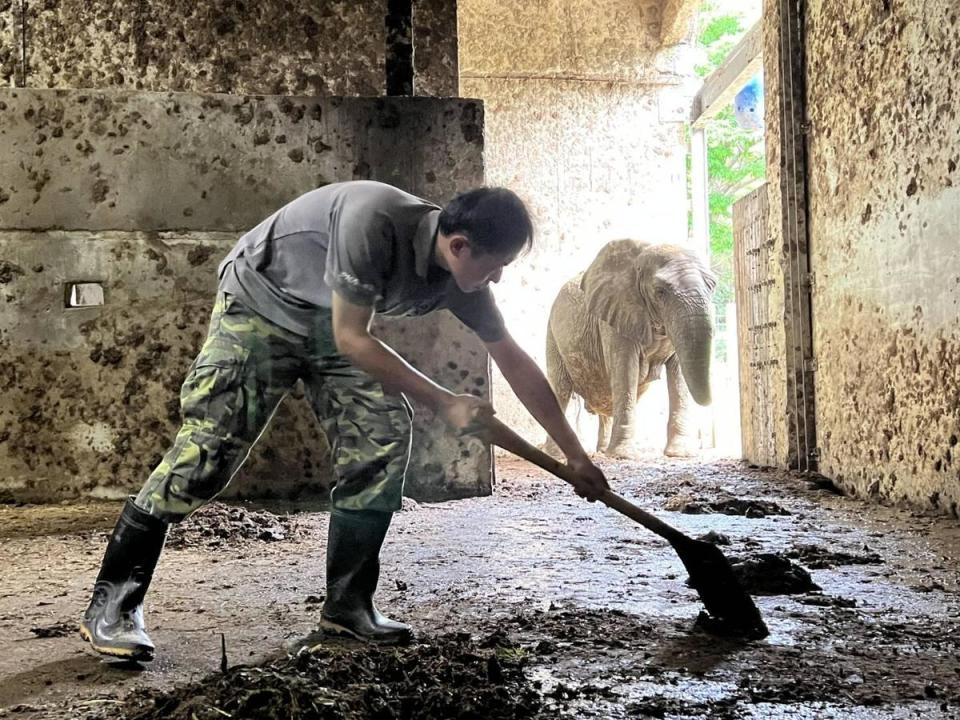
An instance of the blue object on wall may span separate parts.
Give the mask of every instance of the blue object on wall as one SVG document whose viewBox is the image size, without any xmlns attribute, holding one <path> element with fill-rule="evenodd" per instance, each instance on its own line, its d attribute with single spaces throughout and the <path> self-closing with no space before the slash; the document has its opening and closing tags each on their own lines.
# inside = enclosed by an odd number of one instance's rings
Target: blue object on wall
<svg viewBox="0 0 960 720">
<path fill-rule="evenodd" d="M 734 116 L 739 126 L 744 129 L 751 130 L 762 130 L 764 125 L 764 104 L 763 83 L 759 75 L 752 78 L 736 95 L 734 99 Z"/>
</svg>

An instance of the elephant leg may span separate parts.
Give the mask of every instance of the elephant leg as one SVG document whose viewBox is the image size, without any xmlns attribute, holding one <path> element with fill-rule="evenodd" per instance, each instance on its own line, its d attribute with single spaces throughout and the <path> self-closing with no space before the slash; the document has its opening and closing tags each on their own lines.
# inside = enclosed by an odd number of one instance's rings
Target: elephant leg
<svg viewBox="0 0 960 720">
<path fill-rule="evenodd" d="M 641 372 L 646 376 L 647 366 L 636 343 L 620 336 L 610 335 L 605 354 L 608 359 L 608 369 L 610 374 L 613 412 L 611 435 L 605 454 L 620 458 L 635 459 L 640 456 L 635 445 L 635 425 L 634 412 L 636 405 L 637 393 Z"/>
<path fill-rule="evenodd" d="M 670 457 L 692 457 L 696 455 L 699 448 L 699 441 L 690 411 L 694 403 L 693 399 L 683 378 L 679 361 L 675 354 L 666 362 L 669 403 L 669 415 L 667 427 L 667 441 L 664 454 Z"/>
<path fill-rule="evenodd" d="M 612 420 L 608 415 L 598 414 L 599 424 L 596 452 L 604 452 L 609 443 L 612 424 Z"/>
<path fill-rule="evenodd" d="M 566 368 L 552 331 L 548 328 L 546 347 L 546 361 L 547 377 L 550 385 L 553 390 L 562 413 L 565 413 L 573 392 L 572 380 Z M 552 438 L 548 437 L 541 447 L 545 452 L 556 457 L 562 457 L 563 453 Z"/>
</svg>

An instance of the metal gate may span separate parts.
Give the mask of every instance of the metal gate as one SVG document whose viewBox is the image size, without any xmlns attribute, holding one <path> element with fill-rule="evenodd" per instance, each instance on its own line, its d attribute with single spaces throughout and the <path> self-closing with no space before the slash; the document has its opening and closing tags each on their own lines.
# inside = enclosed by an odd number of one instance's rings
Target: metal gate
<svg viewBox="0 0 960 720">
<path fill-rule="evenodd" d="M 771 275 L 771 250 L 774 242 L 769 238 L 767 222 L 768 208 L 767 186 L 766 183 L 733 204 L 734 263 L 739 351 L 742 444 L 744 457 L 755 464 L 777 466 L 775 423 L 774 385 L 779 364 L 777 338 L 783 338 L 782 312 L 771 312 L 769 294 L 774 281 Z"/>
</svg>

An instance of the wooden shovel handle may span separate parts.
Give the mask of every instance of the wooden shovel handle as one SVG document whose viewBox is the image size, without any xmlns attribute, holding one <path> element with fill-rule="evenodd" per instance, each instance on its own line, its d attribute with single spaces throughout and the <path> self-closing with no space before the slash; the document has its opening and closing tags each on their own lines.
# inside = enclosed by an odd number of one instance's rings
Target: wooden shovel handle
<svg viewBox="0 0 960 720">
<path fill-rule="evenodd" d="M 578 484 L 579 478 L 571 468 L 533 446 L 496 418 L 492 417 L 485 421 L 489 431 L 489 438 L 492 443 L 534 464 L 574 486 Z M 617 511 L 671 542 L 687 536 L 611 490 L 606 490 L 599 498 L 600 502 Z"/>
</svg>

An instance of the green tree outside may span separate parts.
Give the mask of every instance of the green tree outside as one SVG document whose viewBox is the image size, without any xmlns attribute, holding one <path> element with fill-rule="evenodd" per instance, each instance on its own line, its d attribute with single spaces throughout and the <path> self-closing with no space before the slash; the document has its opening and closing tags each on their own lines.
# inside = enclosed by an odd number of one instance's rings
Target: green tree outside
<svg viewBox="0 0 960 720">
<path fill-rule="evenodd" d="M 732 107 L 728 107 L 709 121 L 706 128 L 711 265 L 718 277 L 718 287 L 714 299 L 720 319 L 724 316 L 724 307 L 734 299 L 732 204 L 764 181 L 765 173 L 765 158 L 762 132 L 741 129 L 734 118 Z M 697 37 L 706 57 L 704 63 L 696 67 L 697 74 L 704 78 L 719 67 L 748 28 L 744 27 L 742 18 L 721 7 L 716 2 L 708 1 L 700 8 Z M 718 343 L 717 356 L 724 359 L 727 350 Z"/>
</svg>

